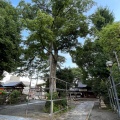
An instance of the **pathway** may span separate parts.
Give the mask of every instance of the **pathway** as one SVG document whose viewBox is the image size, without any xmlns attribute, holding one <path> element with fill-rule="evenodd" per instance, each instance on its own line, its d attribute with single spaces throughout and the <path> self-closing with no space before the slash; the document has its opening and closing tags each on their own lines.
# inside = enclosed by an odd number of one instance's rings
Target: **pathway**
<svg viewBox="0 0 120 120">
<path fill-rule="evenodd" d="M 118 114 L 110 109 L 100 109 L 99 106 L 98 102 L 96 102 L 91 113 L 89 120 L 120 120 L 120 117 L 118 117 Z"/>
<path fill-rule="evenodd" d="M 94 101 L 82 101 L 75 107 L 76 108 L 72 110 L 65 114 L 56 120 L 88 120 L 88 118 L 92 109 L 94 105 Z"/>
<path fill-rule="evenodd" d="M 75 108 L 76 109 L 73 109 L 70 111 L 64 114 L 60 117 L 55 120 L 88 120 L 88 116 L 89 116 L 92 109 L 94 105 L 94 102 L 96 101 L 79 101 L 75 103 L 77 104 Z M 7 114 L 5 115 L 5 113 L 4 114 L 4 115 L 1 115 L 0 116 L 0 120 L 41 120 L 39 115 L 38 118 L 34 119 L 35 118 L 28 118 L 22 117 L 12 116 L 8 116 Z M 3 109 L 5 110 L 4 112 L 10 112 L 9 113 L 9 115 L 15 115 L 11 113 L 13 113 L 13 110 L 15 113 L 15 109 L 16 111 L 16 115 L 18 111 L 17 112 L 16 108 L 19 108 L 20 111 L 21 109 L 22 111 L 23 113 L 23 109 L 22 109 L 23 107 L 25 105 L 21 105 L 22 107 L 22 108 L 19 107 L 21 106 L 16 105 L 16 106 L 13 107 L 12 105 L 9 110 L 7 110 Z M 48 117 L 47 119 L 43 119 L 45 120 L 49 120 Z M 2 110 L 0 112 L 1 113 L 4 111 Z M 36 103 L 37 105 L 38 107 L 38 103 Z M 10 111 L 11 108 L 12 111 Z M 36 106 L 35 107 L 36 109 Z"/>
<path fill-rule="evenodd" d="M 0 115 L 0 120 L 38 120 L 36 119 L 26 118 L 13 116 L 4 115 Z"/>
</svg>

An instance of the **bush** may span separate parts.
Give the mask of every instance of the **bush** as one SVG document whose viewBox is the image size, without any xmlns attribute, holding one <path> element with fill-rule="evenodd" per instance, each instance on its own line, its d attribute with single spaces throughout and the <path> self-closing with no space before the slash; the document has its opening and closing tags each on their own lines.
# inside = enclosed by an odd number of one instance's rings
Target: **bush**
<svg viewBox="0 0 120 120">
<path fill-rule="evenodd" d="M 20 91 L 16 90 L 12 91 L 9 97 L 9 103 L 11 104 L 18 103 L 20 95 L 21 95 Z"/>
<path fill-rule="evenodd" d="M 67 105 L 67 100 L 64 98 L 66 97 L 62 98 L 64 100 L 53 101 L 53 112 L 59 111 L 61 109 L 65 108 Z M 45 106 L 45 112 L 46 112 L 50 113 L 51 101 L 46 101 Z M 53 100 L 60 99 L 57 92 L 54 92 L 53 95 Z M 51 96 L 48 92 L 47 94 L 47 99 L 50 100 L 51 98 Z"/>
<path fill-rule="evenodd" d="M 0 95 L 6 95 L 7 94 L 4 90 L 0 90 Z"/>
<path fill-rule="evenodd" d="M 0 105 L 3 105 L 4 104 L 6 100 L 6 96 L 7 94 L 4 90 L 0 90 Z"/>
</svg>

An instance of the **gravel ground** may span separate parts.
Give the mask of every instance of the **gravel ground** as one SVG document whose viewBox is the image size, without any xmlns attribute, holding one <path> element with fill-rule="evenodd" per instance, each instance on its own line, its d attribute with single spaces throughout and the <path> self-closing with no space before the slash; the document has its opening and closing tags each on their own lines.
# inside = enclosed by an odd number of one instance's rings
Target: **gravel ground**
<svg viewBox="0 0 120 120">
<path fill-rule="evenodd" d="M 99 103 L 97 102 L 95 102 L 95 104 L 91 113 L 89 120 L 120 120 L 120 117 L 119 119 L 118 114 L 117 115 L 114 111 L 106 109 L 99 109 Z"/>
</svg>

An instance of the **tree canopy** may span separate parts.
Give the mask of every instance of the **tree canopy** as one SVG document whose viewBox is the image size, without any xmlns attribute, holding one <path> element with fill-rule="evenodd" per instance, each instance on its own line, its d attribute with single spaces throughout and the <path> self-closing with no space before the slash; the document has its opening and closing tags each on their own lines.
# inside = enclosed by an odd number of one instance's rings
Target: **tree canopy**
<svg viewBox="0 0 120 120">
<path fill-rule="evenodd" d="M 20 24 L 17 11 L 10 3 L 5 1 L 6 0 L 0 0 L 0 78 L 4 70 L 9 71 L 7 72 L 11 72 L 15 70 L 18 65 L 18 64 L 20 60 L 19 58 L 21 54 L 20 43 L 21 42 L 20 37 L 21 39 L 20 33 L 21 27 L 20 29 Z"/>
<path fill-rule="evenodd" d="M 101 30 L 99 34 L 99 36 L 100 40 L 98 41 L 99 43 L 103 48 L 104 52 L 110 55 L 108 59 L 111 59 L 110 56 L 112 57 L 113 51 L 119 52 L 120 50 L 120 44 L 119 46 L 120 38 L 120 22 L 115 22 L 115 23 L 108 25 Z"/>
<path fill-rule="evenodd" d="M 19 2 L 19 8 L 24 26 L 24 27 L 30 31 L 30 33 L 26 42 L 26 52 L 25 56 L 28 55 L 28 61 L 31 57 L 33 61 L 35 57 L 36 56 L 41 59 L 41 57 L 43 58 L 47 57 L 48 58 L 50 54 L 50 62 L 51 67 L 50 74 L 51 78 L 56 76 L 56 69 L 59 55 L 59 51 L 62 52 L 68 52 L 76 47 L 78 43 L 78 37 L 85 37 L 88 33 L 88 24 L 87 17 L 83 14 L 86 12 L 93 6 L 94 2 L 91 0 L 87 0 L 83 1 L 79 0 L 64 0 L 66 1 L 60 0 L 32 0 L 32 3 L 26 3 L 23 1 Z"/>
<path fill-rule="evenodd" d="M 101 39 L 104 35 L 105 37 L 105 30 L 103 33 L 102 31 L 110 25 L 107 24 L 111 24 L 113 22 L 114 18 L 112 13 L 106 8 L 98 8 L 97 11 L 90 16 L 91 19 L 93 24 L 91 29 L 89 30 L 93 30 L 91 36 L 87 38 L 83 46 L 80 46 L 76 47 L 76 51 L 74 51 L 71 53 L 73 56 L 73 61 L 81 68 L 83 75 L 84 82 L 92 86 L 93 90 L 97 93 L 99 94 L 102 93 L 101 88 L 104 83 L 105 86 L 104 82 L 109 75 L 109 71 L 106 68 L 106 60 L 108 60 L 108 56 L 110 56 L 105 52 L 104 51 L 105 46 L 101 44 L 102 40 Z M 106 37 L 104 41 L 105 42 L 106 40 L 107 42 L 109 41 Z M 104 44 L 106 43 L 102 43 Z M 110 45 L 109 46 L 110 48 Z M 105 88 L 106 90 L 106 87 Z"/>
<path fill-rule="evenodd" d="M 56 75 L 56 77 L 67 82 L 68 82 L 68 86 L 67 87 L 70 88 L 73 84 L 74 78 L 74 74 L 73 74 L 71 69 L 69 68 L 63 68 L 65 69 L 57 70 Z M 66 89 L 66 85 L 65 83 L 58 80 L 57 83 L 57 88 Z"/>
<path fill-rule="evenodd" d="M 28 4 L 22 1 L 19 5 L 25 26 L 29 31 L 30 29 L 30 34 L 26 43 L 27 43 L 27 49 L 29 49 L 29 54 L 31 49 L 32 54 L 30 55 L 34 55 L 34 51 L 36 52 L 35 55 L 40 55 L 40 51 L 42 53 L 44 53 L 44 49 L 45 50 L 49 52 L 50 42 L 54 43 L 53 44 L 53 46 L 52 50 L 54 51 L 53 54 L 54 56 L 54 52 L 56 53 L 60 50 L 66 52 L 67 52 L 75 46 L 77 42 L 77 38 L 80 36 L 82 37 L 87 35 L 88 31 L 88 24 L 86 21 L 87 17 L 82 13 L 85 12 L 93 5 L 93 2 L 90 0 L 85 1 L 77 0 L 76 1 L 72 0 L 61 1 L 57 0 L 51 0 L 53 1 L 48 0 L 48 2 L 45 0 L 33 0 L 33 2 L 32 4 L 28 3 Z"/>
<path fill-rule="evenodd" d="M 105 27 L 108 23 L 109 24 L 113 23 L 114 19 L 114 16 L 112 12 L 106 7 L 98 7 L 96 11 L 95 10 L 95 14 L 94 12 L 91 16 L 90 14 L 90 19 L 91 19 L 95 29 L 97 29 L 99 31 L 103 28 L 101 27 Z"/>
</svg>

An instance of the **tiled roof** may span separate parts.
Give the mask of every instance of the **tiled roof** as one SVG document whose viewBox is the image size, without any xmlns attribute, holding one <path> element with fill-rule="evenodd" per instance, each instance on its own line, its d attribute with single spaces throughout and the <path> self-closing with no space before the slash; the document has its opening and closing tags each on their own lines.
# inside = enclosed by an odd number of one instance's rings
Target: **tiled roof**
<svg viewBox="0 0 120 120">
<path fill-rule="evenodd" d="M 21 84 L 22 84 L 24 88 L 26 86 L 21 82 L 10 82 L 8 83 L 3 84 L 4 87 L 15 87 Z"/>
<path fill-rule="evenodd" d="M 82 88 L 87 87 L 87 85 L 80 82 L 78 82 L 78 87 Z"/>
</svg>

